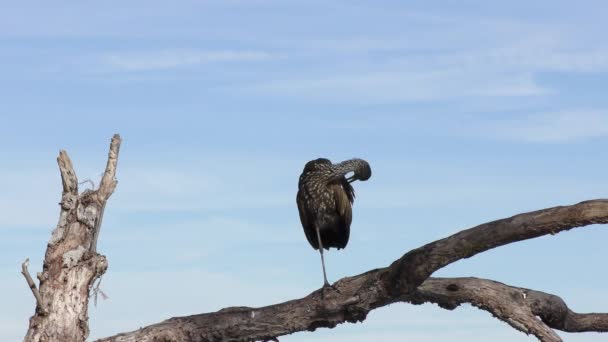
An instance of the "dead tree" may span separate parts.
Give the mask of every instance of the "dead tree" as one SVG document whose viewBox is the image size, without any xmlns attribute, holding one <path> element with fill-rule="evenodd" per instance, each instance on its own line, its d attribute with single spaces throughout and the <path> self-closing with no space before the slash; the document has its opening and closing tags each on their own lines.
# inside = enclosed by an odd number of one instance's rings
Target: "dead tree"
<svg viewBox="0 0 608 342">
<path fill-rule="evenodd" d="M 96 252 L 96 245 L 106 203 L 117 185 L 115 175 L 121 138 L 116 134 L 112 139 L 106 167 L 98 189 L 79 193 L 77 177 L 67 152 L 61 150 L 57 159 L 61 175 L 63 188 L 60 204 L 61 209 L 59 221 L 50 238 L 45 255 L 42 272 L 38 274 L 39 287 L 36 286 L 27 270 L 27 259 L 22 266 L 22 271 L 37 301 L 35 314 L 30 318 L 29 328 L 24 339 L 25 342 L 63 341 L 84 341 L 89 334 L 88 321 L 88 308 L 89 296 L 94 283 L 104 274 L 108 266 L 106 258 Z"/>
<path fill-rule="evenodd" d="M 133 331 L 98 340 L 99 342 L 172 341 L 272 341 L 281 336 L 300 331 L 313 331 L 321 327 L 332 328 L 343 322 L 362 322 L 371 310 L 396 302 L 407 302 L 412 304 L 435 303 L 445 309 L 452 310 L 466 302 L 488 312 L 518 330 L 546 342 L 562 341 L 553 329 L 569 332 L 608 332 L 608 313 L 577 313 L 571 310 L 560 297 L 534 290 L 507 285 L 493 280 L 473 278 L 437 278 L 429 277 L 437 270 L 451 263 L 506 244 L 591 225 L 608 223 L 608 200 L 600 199 L 521 214 L 476 226 L 410 251 L 385 268 L 375 269 L 356 276 L 341 279 L 334 284 L 337 291 L 325 292 L 318 290 L 302 298 L 260 308 L 230 307 L 215 312 L 174 318 Z M 76 176 L 66 152 L 61 151 L 58 160 L 63 182 L 63 191 L 59 224 L 51 236 L 44 262 L 43 272 L 39 274 L 40 286 L 39 292 L 27 271 L 27 263 L 23 264 L 23 272 L 37 300 L 36 312 L 31 319 L 25 341 L 84 341 L 88 334 L 87 306 L 93 283 L 107 270 L 106 258 L 96 252 L 95 246 L 106 201 L 116 186 L 115 174 L 120 139 L 116 134 L 112 140 L 107 166 L 99 189 L 78 194 Z"/>
</svg>

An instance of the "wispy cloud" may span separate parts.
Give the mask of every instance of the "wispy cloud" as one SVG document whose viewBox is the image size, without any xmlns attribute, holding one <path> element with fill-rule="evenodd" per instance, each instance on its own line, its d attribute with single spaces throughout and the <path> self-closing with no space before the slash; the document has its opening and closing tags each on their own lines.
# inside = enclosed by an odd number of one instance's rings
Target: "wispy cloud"
<svg viewBox="0 0 608 342">
<path fill-rule="evenodd" d="M 425 69 L 431 67 L 437 69 L 454 68 L 470 72 L 476 70 L 514 71 L 528 73 L 547 71 L 578 72 L 603 72 L 608 71 L 608 49 L 601 47 L 588 47 L 584 48 L 578 47 L 567 41 L 557 41 L 541 36 L 520 40 L 515 39 L 510 43 L 499 46 L 479 46 L 472 49 L 454 48 L 447 51 L 418 53 L 399 57 L 397 64 L 409 68 L 420 68 Z"/>
<path fill-rule="evenodd" d="M 331 62 L 348 58 L 348 62 L 333 68 L 314 73 L 303 74 L 291 73 L 290 78 L 266 80 L 247 86 L 247 90 L 259 95 L 296 97 L 326 101 L 351 101 L 367 103 L 399 101 L 424 101 L 476 97 L 514 97 L 547 95 L 554 93 L 550 85 L 539 83 L 538 75 L 543 72 L 595 73 L 608 71 L 608 49 L 601 46 L 578 46 L 576 42 L 565 38 L 560 40 L 545 32 L 533 34 L 523 39 L 517 30 L 504 38 L 500 45 L 485 42 L 469 47 L 461 37 L 462 46 L 430 46 L 423 48 L 408 45 L 407 41 L 395 39 L 370 43 L 370 38 L 349 39 L 326 46 L 319 44 L 319 49 L 304 52 L 317 57 L 323 55 Z M 373 63 L 367 63 L 366 54 L 376 54 L 381 57 L 375 58 Z M 473 34 L 468 26 L 457 30 L 460 34 Z"/>
<path fill-rule="evenodd" d="M 302 165 L 270 158 L 259 159 L 257 164 L 252 158 L 224 158 L 210 158 L 202 162 L 193 161 L 171 167 L 160 167 L 151 164 L 140 166 L 121 166 L 117 174 L 121 184 L 111 200 L 116 212 L 193 211 L 263 208 L 293 206 L 293 183 L 291 188 L 276 186 L 277 178 L 282 174 L 292 174 L 297 177 Z M 0 204 L 4 210 L 0 218 L 0 230 L 25 226 L 54 227 L 57 223 L 61 193 L 61 182 L 59 173 L 56 169 L 49 167 L 16 172 L 4 170 L 0 179 L 0 186 L 6 195 L 0 197 Z M 98 171 L 83 166 L 78 169 L 80 181 L 89 178 L 98 186 L 100 176 Z M 89 184 L 82 184 L 79 189 L 91 188 Z M 245 170 L 242 165 L 249 165 Z M 37 215 L 30 215 L 34 210 Z M 255 176 L 264 173 L 263 177 Z"/>
<path fill-rule="evenodd" d="M 193 66 L 212 63 L 234 62 L 250 62 L 265 61 L 275 57 L 269 53 L 261 51 L 237 51 L 233 50 L 215 51 L 211 51 L 187 49 L 171 49 L 162 51 L 150 52 L 122 53 L 113 53 L 105 55 L 101 58 L 103 65 L 119 71 L 140 71 L 159 70 Z"/>
<path fill-rule="evenodd" d="M 517 118 L 499 119 L 489 120 L 475 128 L 481 134 L 494 138 L 523 142 L 544 143 L 561 143 L 599 137 L 608 136 L 608 112 L 595 110 L 577 110 L 573 111 L 551 113 L 523 116 Z"/>
<path fill-rule="evenodd" d="M 282 207 L 293 200 L 291 193 L 287 190 L 272 186 L 273 176 L 268 173 L 280 173 L 282 169 L 257 169 L 252 166 L 247 173 L 241 168 L 246 161 L 211 160 L 204 163 L 191 163 L 187 166 L 182 164 L 179 169 L 150 166 L 145 168 L 132 168 L 126 167 L 120 172 L 121 182 L 121 192 L 115 196 L 116 205 L 124 210 L 143 211 L 166 211 L 211 210 Z M 263 177 L 255 177 L 255 172 L 267 172 Z M 289 166 L 282 165 L 283 172 Z"/>
<path fill-rule="evenodd" d="M 212 252 L 232 248 L 218 243 L 218 241 L 224 242 L 229 241 L 234 245 L 277 244 L 297 242 L 301 241 L 301 236 L 299 229 L 292 230 L 284 228 L 290 223 L 276 224 L 248 219 L 239 219 L 227 216 L 214 216 L 208 218 L 170 221 L 170 223 L 164 222 L 151 223 L 147 222 L 141 223 L 131 223 L 122 226 L 120 231 L 114 231 L 105 238 L 108 243 L 137 243 L 151 245 L 167 243 L 179 245 L 182 247 L 175 257 L 182 261 L 203 259 Z M 183 241 L 183 236 L 189 236 L 189 241 Z M 298 224 L 297 218 L 293 218 L 292 222 Z"/>
<path fill-rule="evenodd" d="M 332 101 L 340 101 L 349 100 L 357 102 L 414 101 L 423 101 L 478 96 L 494 96 L 498 97 L 542 95 L 551 91 L 540 85 L 528 74 L 519 74 L 511 75 L 493 72 L 469 72 L 465 70 L 451 69 L 433 70 L 427 66 L 427 71 L 396 69 L 392 71 L 372 71 L 328 76 L 316 78 L 304 78 L 269 82 L 250 86 L 246 90 L 261 94 L 267 94 L 295 97 L 305 96 L 319 100 Z"/>
</svg>

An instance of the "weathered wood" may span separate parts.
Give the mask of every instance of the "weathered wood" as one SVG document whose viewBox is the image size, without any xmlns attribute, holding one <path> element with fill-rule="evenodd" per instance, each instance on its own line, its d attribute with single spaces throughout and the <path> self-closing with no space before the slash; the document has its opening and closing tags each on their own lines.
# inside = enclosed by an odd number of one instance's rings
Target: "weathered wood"
<svg viewBox="0 0 608 342">
<path fill-rule="evenodd" d="M 488 312 L 521 332 L 533 335 L 543 342 L 558 342 L 562 340 L 551 328 L 567 332 L 608 332 L 608 313 L 595 313 L 583 314 L 572 312 L 560 297 L 535 290 L 511 286 L 491 280 L 475 278 L 434 278 L 430 277 L 413 294 L 401 297 L 399 301 L 408 302 L 413 304 L 434 303 L 447 310 L 453 310 L 462 304 L 468 303 Z M 164 322 L 143 328 L 135 332 L 122 334 L 96 341 L 99 342 L 173 341 L 244 341 L 239 335 L 241 325 L 250 326 L 257 318 L 260 332 L 267 331 L 302 320 L 308 315 L 312 323 L 310 331 L 316 329 L 314 323 L 315 315 L 319 319 L 348 310 L 350 306 L 358 303 L 359 298 L 355 297 L 348 301 L 337 305 L 318 303 L 318 291 L 308 297 L 271 306 L 259 308 L 237 307 L 223 309 L 218 312 L 170 319 Z M 209 339 L 195 339 L 201 336 L 192 333 L 207 332 Z M 276 336 L 258 337 L 258 340 L 274 340 Z M 225 335 L 223 329 L 234 330 L 233 335 Z M 270 319 L 278 322 L 274 323 L 262 321 Z M 306 310 L 298 310 L 299 306 Z M 273 318 L 277 313 L 281 316 Z M 246 329 L 255 330 L 251 326 Z"/>
<path fill-rule="evenodd" d="M 532 334 L 542 341 L 551 342 L 558 342 L 562 339 L 546 324 L 545 319 L 539 320 L 532 309 L 535 301 L 527 294 L 535 291 L 521 288 L 511 287 L 501 283 L 489 280 L 472 278 L 430 278 L 418 288 L 414 298 L 409 300 L 410 303 L 419 304 L 426 302 L 436 303 L 443 308 L 451 310 L 464 303 L 469 303 L 483 310 L 490 312 L 497 318 L 505 322 L 514 328 L 527 334 Z"/>
<path fill-rule="evenodd" d="M 332 328 L 341 323 L 363 321 L 370 310 L 399 301 L 410 301 L 417 303 L 423 300 L 418 288 L 427 289 L 425 300 L 432 301 L 432 289 L 424 286 L 426 280 L 435 285 L 438 280 L 428 277 L 435 271 L 453 262 L 505 244 L 559 232 L 596 223 L 608 223 L 608 200 L 593 200 L 569 206 L 551 208 L 518 215 L 512 217 L 483 224 L 431 243 L 407 253 L 388 267 L 374 270 L 352 277 L 343 278 L 334 284 L 337 291 L 329 289 L 316 291 L 303 298 L 260 308 L 239 307 L 222 309 L 218 312 L 173 318 L 138 330 L 98 340 L 98 342 L 171 341 L 245 341 L 264 340 L 300 331 L 312 331 L 320 327 Z M 540 340 L 550 342 L 559 341 L 559 337 L 542 323 L 530 324 L 529 305 L 521 308 L 526 315 L 506 322 L 522 331 L 535 334 Z M 461 302 L 469 302 L 495 313 L 502 307 L 492 307 L 489 303 L 490 297 L 479 298 L 462 296 Z M 602 331 L 608 321 L 605 315 L 592 317 L 600 323 L 576 326 L 582 331 L 587 328 L 591 331 Z M 518 306 L 513 303 L 514 315 L 521 311 L 515 310 Z M 546 314 L 540 317 L 552 317 L 549 309 Z M 559 330 L 561 325 L 550 325 Z M 508 319 L 499 314 L 498 319 Z M 532 312 L 538 314 L 540 309 Z"/>
<path fill-rule="evenodd" d="M 94 281 L 104 274 L 108 266 L 105 256 L 98 254 L 93 248 L 103 215 L 102 209 L 116 186 L 115 176 L 118 153 L 121 140 L 117 134 L 112 139 L 108 164 L 102 179 L 102 187 L 93 191 L 88 190 L 78 194 L 78 180 L 67 152 L 61 151 L 57 159 L 62 179 L 63 191 L 60 206 L 60 218 L 48 244 L 43 265 L 43 270 L 39 275 L 39 292 L 41 304 L 30 319 L 29 329 L 24 339 L 25 342 L 60 341 L 80 342 L 85 340 L 89 334 L 88 321 L 88 305 L 90 289 Z"/>
<path fill-rule="evenodd" d="M 41 310 L 41 314 L 45 315 L 48 314 L 44 309 L 42 305 L 42 300 L 39 292 L 36 285 L 31 277 L 31 276 L 28 269 L 29 265 L 29 258 L 27 258 L 22 264 L 22 274 L 25 278 L 27 283 L 31 290 L 36 300 L 37 307 L 37 310 Z"/>
<path fill-rule="evenodd" d="M 595 224 L 608 224 L 608 200 L 598 199 L 583 202 L 569 206 L 560 206 L 516 215 L 511 217 L 482 224 L 472 228 L 461 231 L 446 238 L 433 242 L 409 252 L 391 264 L 390 271 L 386 274 L 388 283 L 392 284 L 389 288 L 397 293 L 410 292 L 418 286 L 435 271 L 455 261 L 473 256 L 479 253 L 510 243 L 534 238 L 550 234 L 555 234 L 575 228 Z"/>
<path fill-rule="evenodd" d="M 115 135 L 111 141 L 106 168 L 101 181 L 100 186 L 96 193 L 99 198 L 97 199 L 101 204 L 99 219 L 96 223 L 93 231 L 94 235 L 90 247 L 90 251 L 94 253 L 96 252 L 97 244 L 106 204 L 108 199 L 114 191 L 117 185 L 117 181 L 115 177 L 116 170 L 121 139 L 118 135 Z"/>
<path fill-rule="evenodd" d="M 435 303 L 443 308 L 451 310 L 464 303 L 469 303 L 479 308 L 487 311 L 516 329 L 528 334 L 532 334 L 542 341 L 562 341 L 551 328 L 567 332 L 608 332 L 608 313 L 595 313 L 581 314 L 571 311 L 563 300 L 558 296 L 534 290 L 507 285 L 491 280 L 469 277 L 467 278 L 429 278 L 419 287 L 414 295 L 408 301 L 414 304 L 421 304 L 427 302 Z"/>
</svg>

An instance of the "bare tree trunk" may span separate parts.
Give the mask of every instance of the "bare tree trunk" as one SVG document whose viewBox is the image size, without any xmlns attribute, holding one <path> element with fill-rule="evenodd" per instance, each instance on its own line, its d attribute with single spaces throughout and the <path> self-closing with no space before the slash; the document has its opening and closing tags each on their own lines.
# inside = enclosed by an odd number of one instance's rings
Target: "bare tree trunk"
<svg viewBox="0 0 608 342">
<path fill-rule="evenodd" d="M 29 328 L 24 339 L 25 342 L 43 342 L 59 341 L 80 342 L 85 340 L 89 334 L 88 321 L 88 307 L 90 292 L 94 282 L 104 274 L 108 266 L 106 257 L 96 252 L 96 241 L 106 202 L 113 192 L 117 183 L 115 179 L 117 161 L 121 139 L 117 134 L 112 139 L 106 168 L 98 190 L 89 190 L 79 193 L 78 188 L 78 181 L 69 156 L 65 151 L 61 151 L 57 159 L 62 179 L 63 189 L 59 222 L 53 232 L 47 247 L 42 272 L 37 275 L 40 283 L 38 291 L 27 270 L 27 261 L 23 266 L 23 273 L 37 299 L 36 313 L 30 318 Z"/>
<path fill-rule="evenodd" d="M 300 331 L 313 331 L 320 327 L 332 328 L 341 323 L 363 321 L 371 310 L 397 302 L 416 304 L 431 302 L 451 311 L 463 303 L 469 303 L 490 313 L 519 331 L 533 335 L 543 342 L 561 342 L 554 329 L 570 332 L 608 332 L 608 313 L 577 313 L 572 311 L 560 297 L 538 291 L 507 285 L 491 280 L 472 278 L 430 278 L 435 271 L 454 262 L 506 244 L 556 233 L 583 226 L 608 223 L 608 200 L 592 200 L 569 206 L 549 208 L 483 224 L 457 233 L 408 252 L 388 266 L 338 280 L 333 286 L 333 290 L 318 290 L 303 298 L 259 308 L 241 307 L 229 307 L 216 312 L 174 318 L 133 331 L 101 339 L 100 342 L 162 342 L 278 341 L 277 337 Z M 23 263 L 22 272 L 37 301 L 36 313 L 31 319 L 25 341 L 65 342 L 83 342 L 89 334 L 87 308 L 93 283 L 104 274 L 108 266 L 105 256 L 96 253 L 96 244 L 105 205 L 116 186 L 115 173 L 121 138 L 116 134 L 112 140 L 106 169 L 99 189 L 78 194 L 78 182 L 70 160 L 65 151 L 61 151 L 58 160 L 63 183 L 60 220 L 49 241 L 42 273 L 37 276 L 41 283 L 39 291 L 27 270 L 28 261 Z"/>
</svg>

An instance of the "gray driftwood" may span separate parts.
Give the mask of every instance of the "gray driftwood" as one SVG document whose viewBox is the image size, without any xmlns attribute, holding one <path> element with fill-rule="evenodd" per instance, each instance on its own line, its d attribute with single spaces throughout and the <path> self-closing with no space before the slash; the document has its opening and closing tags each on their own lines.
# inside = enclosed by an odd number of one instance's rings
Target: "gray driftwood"
<svg viewBox="0 0 608 342">
<path fill-rule="evenodd" d="M 61 150 L 57 159 L 61 175 L 63 187 L 61 200 L 59 221 L 51 236 L 46 252 L 42 272 L 38 274 L 39 286 L 37 290 L 34 283 L 29 284 L 37 299 L 36 311 L 30 319 L 28 330 L 24 342 L 84 341 L 89 334 L 88 321 L 88 310 L 89 296 L 94 282 L 104 274 L 108 266 L 105 256 L 96 253 L 96 237 L 99 231 L 105 204 L 113 192 L 117 184 L 115 177 L 118 155 L 121 139 L 116 134 L 112 139 L 106 168 L 98 189 L 79 193 L 77 177 L 68 154 Z M 22 272 L 28 279 L 27 264 L 24 263 Z"/>
<path fill-rule="evenodd" d="M 98 342 L 173 341 L 277 341 L 278 337 L 300 331 L 313 331 L 321 327 L 332 328 L 342 323 L 363 321 L 371 310 L 396 302 L 408 302 L 414 304 L 430 302 L 451 310 L 464 303 L 469 303 L 490 313 L 519 331 L 536 336 L 541 341 L 562 341 L 553 329 L 570 332 L 608 332 L 608 313 L 574 313 L 559 296 L 479 278 L 437 278 L 429 277 L 437 270 L 451 263 L 506 244 L 594 224 L 608 224 L 608 200 L 599 199 L 526 213 L 476 226 L 408 252 L 389 266 L 338 280 L 334 285 L 334 289 L 318 290 L 305 297 L 278 304 L 258 308 L 242 307 L 229 307 L 216 312 L 173 318 L 133 331 L 98 340 Z M 114 178 L 120 138 L 116 135 L 112 140 L 106 173 L 98 190 L 78 194 L 76 177 L 66 153 L 62 151 L 58 158 L 64 186 L 60 221 L 51 238 L 44 263 L 44 270 L 40 277 L 40 295 L 42 304 L 37 306 L 36 313 L 31 319 L 26 341 L 84 341 L 88 334 L 87 307 L 92 285 L 108 268 L 104 257 L 96 253 L 95 244 L 105 203 L 117 184 Z"/>
</svg>

